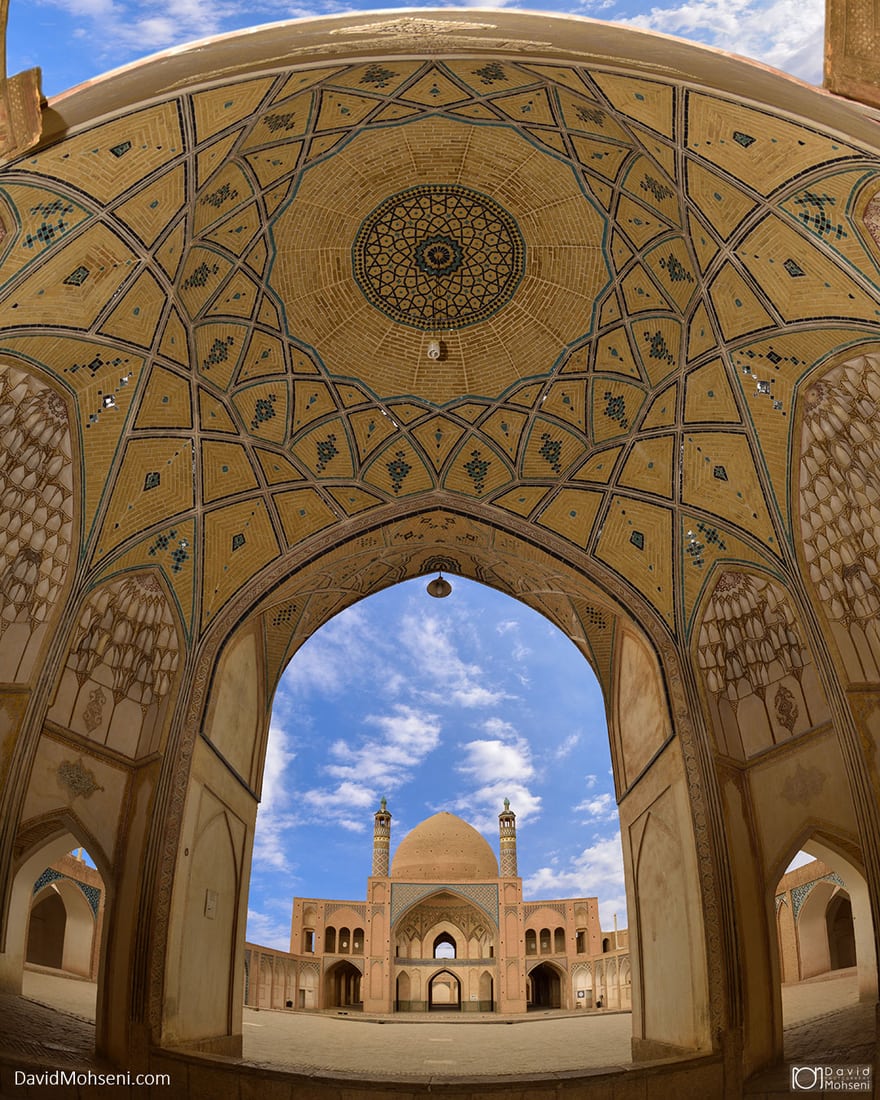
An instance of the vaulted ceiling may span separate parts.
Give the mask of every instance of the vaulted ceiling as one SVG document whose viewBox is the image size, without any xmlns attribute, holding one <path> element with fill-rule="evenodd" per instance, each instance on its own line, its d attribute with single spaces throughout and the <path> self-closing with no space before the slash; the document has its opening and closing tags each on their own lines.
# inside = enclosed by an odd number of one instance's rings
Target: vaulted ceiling
<svg viewBox="0 0 880 1100">
<path fill-rule="evenodd" d="M 194 638 L 270 566 L 280 575 L 321 545 L 322 552 L 442 499 L 499 531 L 509 527 L 620 593 L 632 592 L 672 634 L 685 635 L 712 564 L 722 559 L 777 570 L 793 543 L 790 458 L 801 382 L 825 358 L 876 339 L 880 307 L 880 162 L 859 112 L 742 63 L 718 57 L 726 88 L 659 62 L 658 38 L 621 31 L 634 57 L 575 54 L 564 29 L 587 40 L 589 24 L 559 20 L 535 46 L 535 17 L 487 16 L 483 23 L 440 12 L 427 18 L 326 21 L 322 45 L 300 47 L 290 26 L 241 45 L 246 57 L 231 64 L 229 40 L 99 82 L 52 104 L 44 143 L 0 172 L 0 353 L 6 363 L 49 376 L 70 401 L 83 494 L 75 557 L 86 589 L 119 572 L 158 566 L 174 594 L 185 631 Z M 746 100 L 749 73 L 778 91 L 779 110 Z M 387 583 L 391 537 L 366 553 L 378 582 Z M 460 519 L 449 552 L 453 569 L 468 549 L 467 521 Z M 424 551 L 438 558 L 439 534 Z"/>
</svg>

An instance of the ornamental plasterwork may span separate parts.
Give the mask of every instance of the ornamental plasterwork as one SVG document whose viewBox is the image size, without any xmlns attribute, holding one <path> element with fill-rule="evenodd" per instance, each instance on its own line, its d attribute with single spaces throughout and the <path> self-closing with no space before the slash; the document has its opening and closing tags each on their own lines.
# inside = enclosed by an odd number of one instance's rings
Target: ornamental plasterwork
<svg viewBox="0 0 880 1100">
<path fill-rule="evenodd" d="M 880 416 L 880 355 L 873 353 L 849 359 L 825 372 L 806 387 L 802 422 L 799 489 L 800 525 L 809 576 L 842 651 L 851 679 L 873 681 L 880 678 L 880 546 L 876 537 L 880 516 L 880 496 L 875 483 L 880 446 L 877 427 Z"/>
<path fill-rule="evenodd" d="M 81 756 L 77 761 L 63 761 L 58 767 L 56 774 L 59 783 L 68 790 L 72 798 L 81 797 L 87 800 L 97 791 L 101 791 L 105 789 L 97 782 L 94 772 L 84 766 Z"/>
</svg>

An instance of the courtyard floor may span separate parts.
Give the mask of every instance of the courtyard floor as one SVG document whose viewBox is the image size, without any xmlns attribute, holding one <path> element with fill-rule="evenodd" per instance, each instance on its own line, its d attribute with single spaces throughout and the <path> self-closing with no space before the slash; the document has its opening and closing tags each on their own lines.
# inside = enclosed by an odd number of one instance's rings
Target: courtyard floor
<svg viewBox="0 0 880 1100">
<path fill-rule="evenodd" d="M 536 1013 L 513 1017 L 490 1015 L 465 1018 L 453 1014 L 439 1022 L 436 1016 L 370 1017 L 357 1012 L 308 1014 L 246 1009 L 244 1013 L 244 1059 L 251 1063 L 306 1072 L 352 1074 L 385 1078 L 460 1074 L 464 1078 L 612 1067 L 630 1063 L 631 1016 L 628 1012 Z M 24 998 L 0 996 L 0 1049 L 28 1057 L 41 1045 L 80 1061 L 92 1047 L 96 986 L 92 983 L 68 979 L 47 972 L 27 971 L 24 976 Z M 873 1022 L 871 1004 L 859 1005 L 854 969 L 782 989 L 786 1021 L 786 1056 L 789 1061 L 823 1058 L 870 1061 Z"/>
</svg>

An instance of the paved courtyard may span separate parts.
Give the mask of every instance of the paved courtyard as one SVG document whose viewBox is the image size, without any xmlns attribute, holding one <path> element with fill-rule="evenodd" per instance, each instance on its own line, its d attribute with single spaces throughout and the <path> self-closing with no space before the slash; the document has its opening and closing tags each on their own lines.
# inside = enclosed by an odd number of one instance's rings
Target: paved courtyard
<svg viewBox="0 0 880 1100">
<path fill-rule="evenodd" d="M 611 1067 L 630 1062 L 631 1014 L 601 1011 L 581 1014 L 540 1013 L 522 1017 L 481 1016 L 475 1019 L 452 1015 L 440 1021 L 434 1016 L 385 1019 L 353 1013 L 309 1015 L 246 1009 L 244 1016 L 244 1058 L 253 1063 L 308 1072 L 353 1074 L 386 1078 L 459 1074 L 465 1078 Z M 51 1049 L 54 1061 L 88 1061 L 92 1045 L 96 985 L 36 972 L 25 973 L 23 998 L 0 996 L 0 1049 L 27 1059 L 42 1050 Z M 813 1059 L 821 1052 L 854 1061 L 869 1061 L 872 1042 L 871 1005 L 858 1003 L 855 971 L 848 972 L 782 990 L 786 1013 L 786 1053 L 789 1060 Z"/>
</svg>

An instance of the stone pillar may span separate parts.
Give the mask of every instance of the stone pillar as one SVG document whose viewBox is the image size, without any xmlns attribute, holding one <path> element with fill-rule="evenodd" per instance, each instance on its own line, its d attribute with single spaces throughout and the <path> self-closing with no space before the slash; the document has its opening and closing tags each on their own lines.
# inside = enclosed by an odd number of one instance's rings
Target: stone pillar
<svg viewBox="0 0 880 1100">
<path fill-rule="evenodd" d="M 504 810 L 499 816 L 500 840 L 500 872 L 502 877 L 517 877 L 516 819 L 515 814 L 510 809 L 509 799 L 504 799 Z"/>
<path fill-rule="evenodd" d="M 379 809 L 374 816 L 374 834 L 372 872 L 372 876 L 387 876 L 389 872 L 389 859 L 391 822 L 392 814 L 386 810 L 386 799 L 382 797 Z"/>
</svg>

